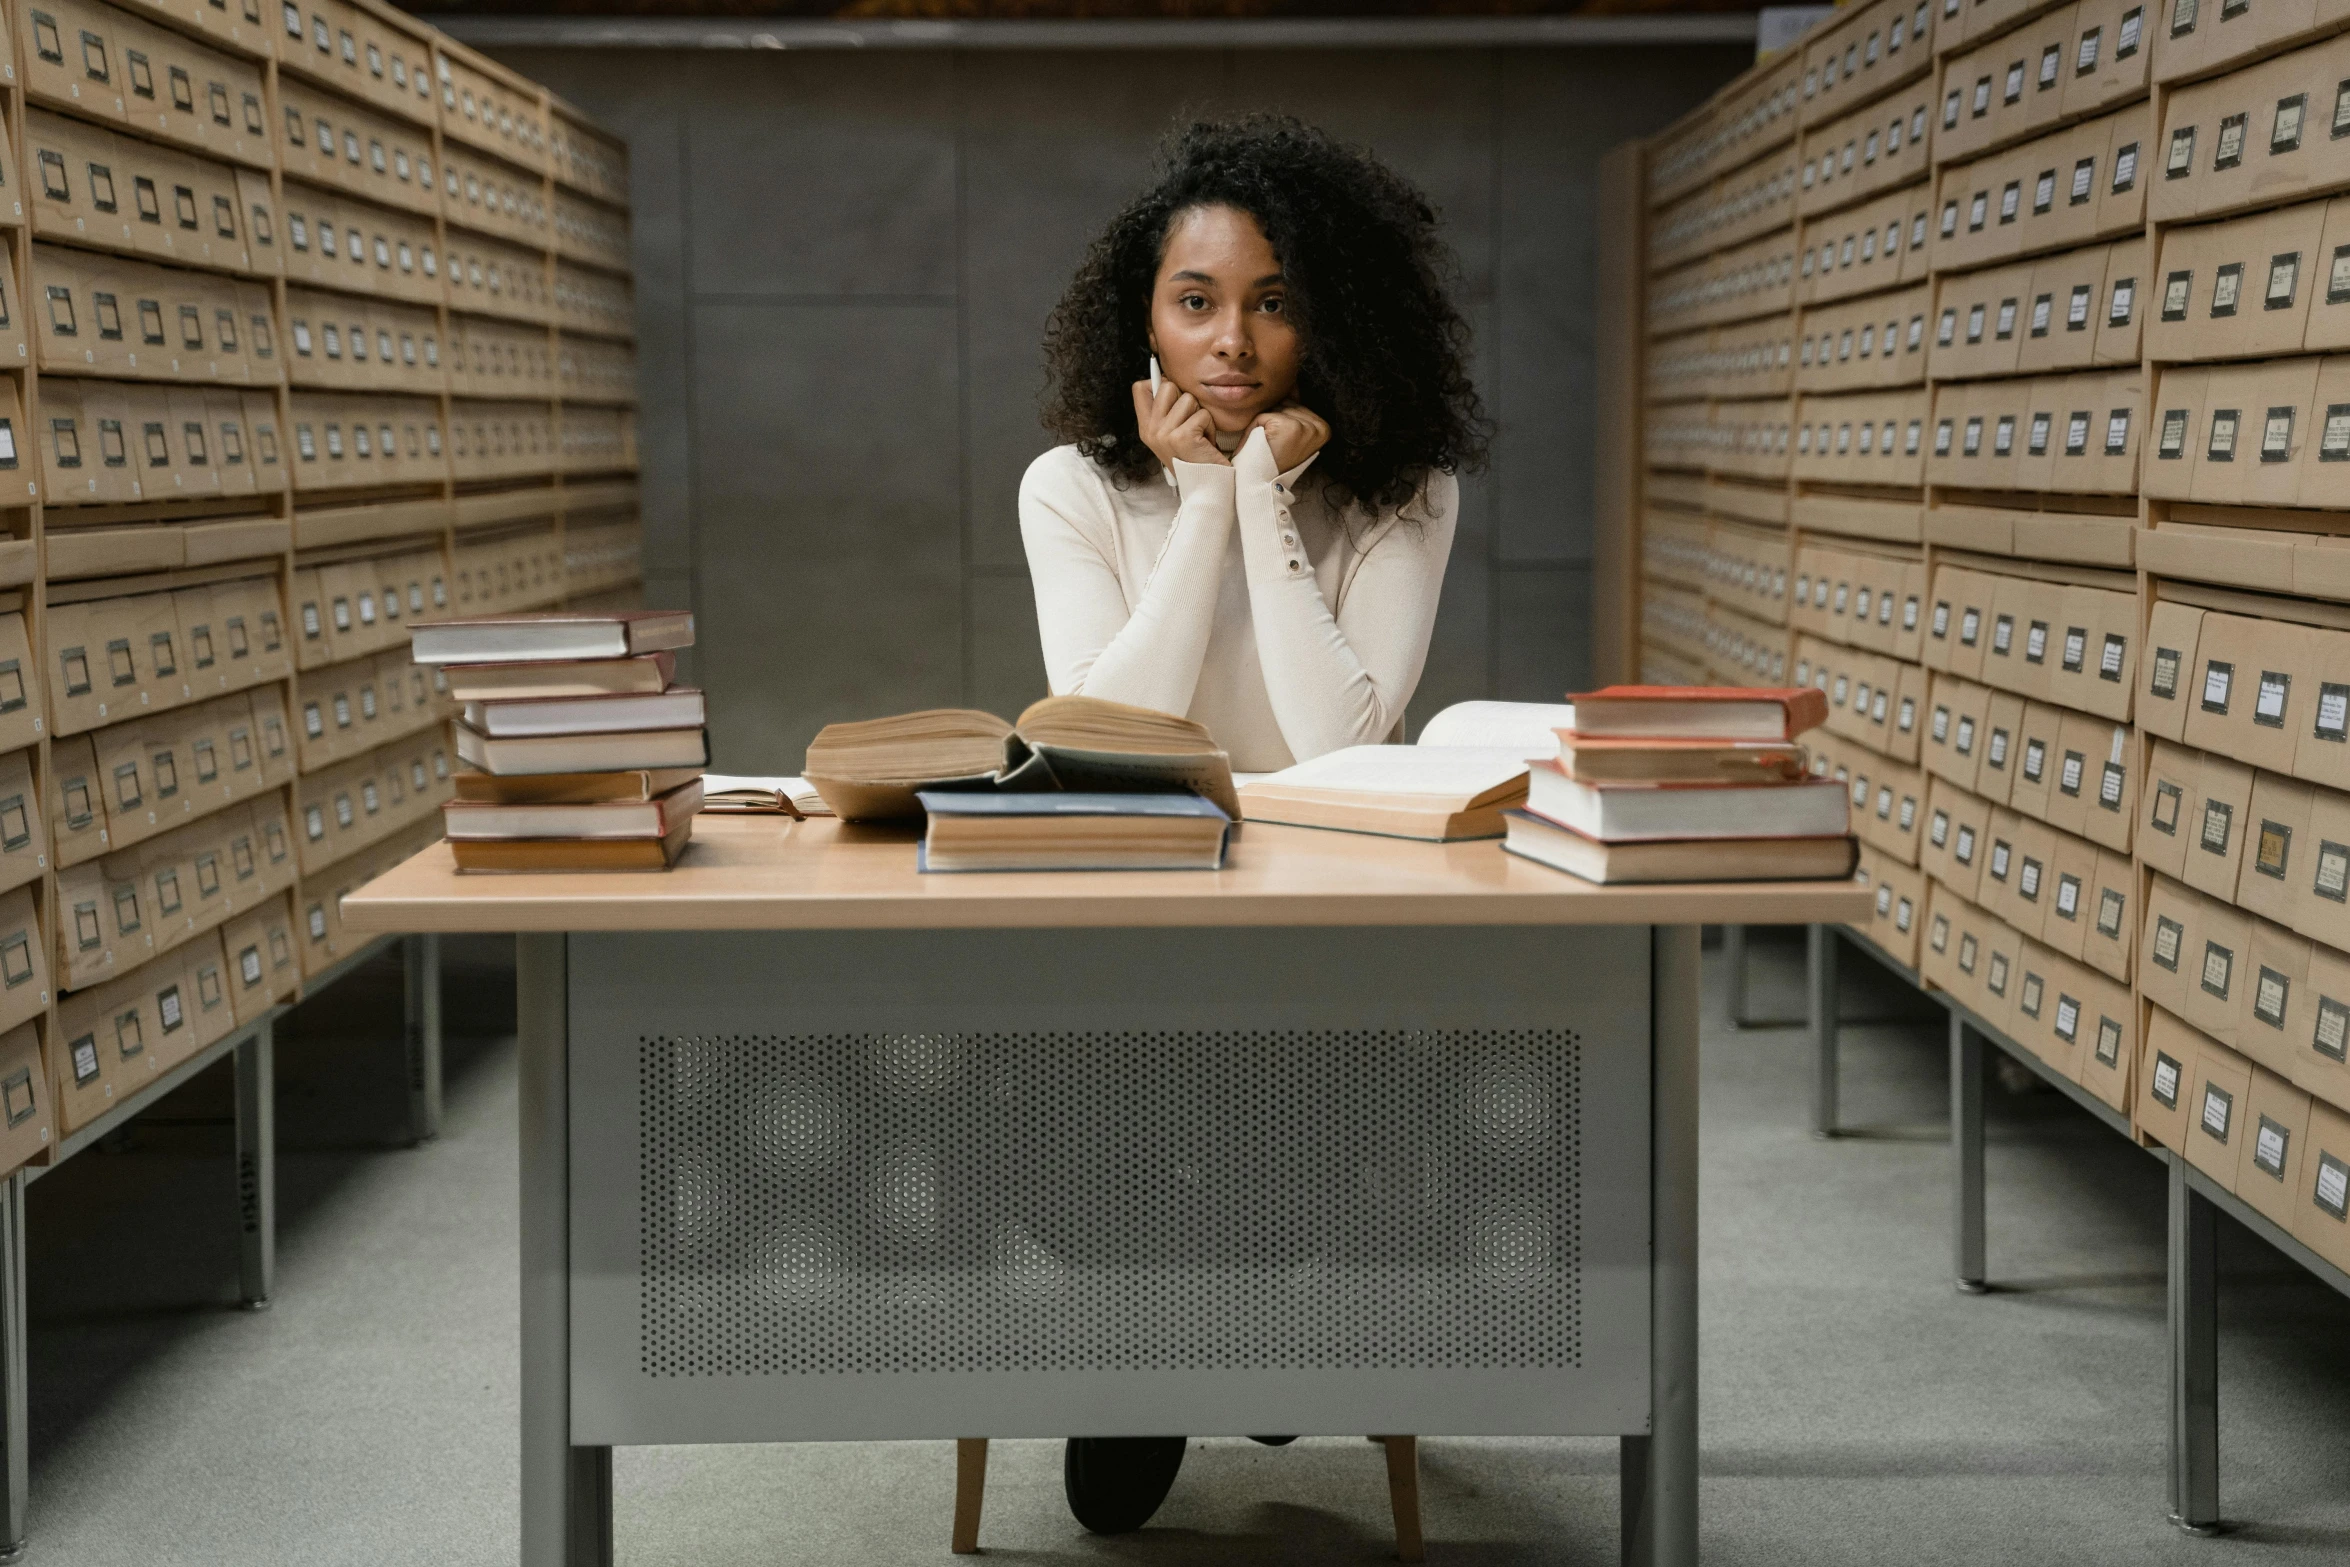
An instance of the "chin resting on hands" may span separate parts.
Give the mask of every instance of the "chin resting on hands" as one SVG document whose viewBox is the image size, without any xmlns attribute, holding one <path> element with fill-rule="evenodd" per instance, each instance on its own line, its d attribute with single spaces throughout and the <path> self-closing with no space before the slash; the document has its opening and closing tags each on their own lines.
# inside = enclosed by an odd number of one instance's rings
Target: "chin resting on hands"
<svg viewBox="0 0 2350 1567">
<path fill-rule="evenodd" d="M 1155 395 L 1147 379 L 1133 384 L 1139 438 L 1158 458 L 1162 466 L 1171 469 L 1176 461 L 1225 464 L 1229 461 L 1216 446 L 1210 416 L 1190 394 L 1182 392 L 1171 380 L 1164 380 Z"/>
<path fill-rule="evenodd" d="M 1293 401 L 1258 416 L 1250 427 L 1265 431 L 1277 471 L 1286 473 L 1316 453 L 1327 443 L 1331 433 L 1328 423 L 1301 403 Z"/>
</svg>

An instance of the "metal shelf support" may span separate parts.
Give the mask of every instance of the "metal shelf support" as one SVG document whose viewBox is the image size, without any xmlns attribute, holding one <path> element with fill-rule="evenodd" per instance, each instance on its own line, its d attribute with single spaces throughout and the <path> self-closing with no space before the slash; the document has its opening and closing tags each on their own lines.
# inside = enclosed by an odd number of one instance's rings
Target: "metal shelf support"
<svg viewBox="0 0 2350 1567">
<path fill-rule="evenodd" d="M 25 1202 L 27 1178 L 21 1169 L 11 1174 L 0 1188 L 0 1562 L 16 1562 L 24 1553 L 28 1539 L 29 1458 L 29 1414 L 26 1337 Z"/>
<path fill-rule="evenodd" d="M 1808 979 L 1810 1014 L 1814 1045 L 1814 1076 L 1812 1106 L 1812 1130 L 1814 1137 L 1831 1138 L 1840 1130 L 1839 1081 L 1839 1019 L 1838 1011 L 1841 945 L 1837 926 L 1816 923 L 1808 926 Z"/>
<path fill-rule="evenodd" d="M 1748 999 L 1747 927 L 1740 923 L 1723 926 L 1723 961 L 1727 969 L 1727 1017 L 1733 1027 L 1742 1028 L 1749 1026 Z"/>
<path fill-rule="evenodd" d="M 268 1308 L 274 1279 L 275 1178 L 273 1021 L 283 1008 L 274 1008 L 255 1025 L 212 1044 L 59 1143 L 48 1165 L 22 1167 L 0 1183 L 0 1564 L 16 1561 L 24 1554 L 28 1538 L 29 1458 L 29 1400 L 27 1350 L 26 1189 L 32 1181 L 156 1104 L 227 1055 L 232 1058 L 235 1083 L 234 1163 L 240 1238 L 240 1302 L 249 1310 Z"/>
<path fill-rule="evenodd" d="M 439 935 L 426 934 L 401 937 L 405 987 L 404 1026 L 411 1140 L 421 1145 L 440 1135 L 443 1104 L 443 1022 Z"/>
<path fill-rule="evenodd" d="M 272 1020 L 267 1016 L 235 1048 L 235 1160 L 240 1228 L 240 1297 L 247 1310 L 269 1309 L 274 1284 L 275 1234 L 274 1042 Z"/>
<path fill-rule="evenodd" d="M 2171 1521 L 2181 1529 L 2196 1534 L 2219 1533 L 2218 1467 L 2217 1262 L 2217 1207 L 2189 1183 L 2187 1162 L 2172 1153 L 2168 1161 L 2168 1303 Z"/>
<path fill-rule="evenodd" d="M 1950 1118 L 1953 1161 L 1953 1268 L 1956 1287 L 1965 1294 L 1987 1294 L 1986 1263 L 1984 1134 L 1985 1038 L 1954 1008 L 1949 1015 Z"/>
</svg>

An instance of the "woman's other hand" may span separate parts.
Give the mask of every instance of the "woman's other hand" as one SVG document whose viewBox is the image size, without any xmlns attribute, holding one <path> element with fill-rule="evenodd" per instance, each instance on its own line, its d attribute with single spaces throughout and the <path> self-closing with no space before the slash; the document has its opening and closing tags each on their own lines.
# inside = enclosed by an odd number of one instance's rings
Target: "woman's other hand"
<svg viewBox="0 0 2350 1567">
<path fill-rule="evenodd" d="M 1163 380 L 1155 396 L 1148 380 L 1132 383 L 1139 437 L 1168 470 L 1177 462 L 1228 464 L 1228 460 L 1215 444 L 1210 416 L 1190 394 L 1181 392 L 1171 380 Z"/>
<path fill-rule="evenodd" d="M 1327 423 L 1303 404 L 1292 401 L 1258 416 L 1250 427 L 1265 431 L 1278 473 L 1287 473 L 1319 451 L 1327 443 L 1331 432 Z"/>
</svg>

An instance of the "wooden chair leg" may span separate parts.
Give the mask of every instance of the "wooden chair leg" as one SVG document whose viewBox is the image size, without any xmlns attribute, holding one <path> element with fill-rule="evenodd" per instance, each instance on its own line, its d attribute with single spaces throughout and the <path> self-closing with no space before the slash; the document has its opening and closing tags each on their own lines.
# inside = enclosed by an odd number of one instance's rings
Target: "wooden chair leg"
<svg viewBox="0 0 2350 1567">
<path fill-rule="evenodd" d="M 1392 1435 L 1380 1439 L 1385 1449 L 1387 1471 L 1399 1561 L 1417 1563 L 1425 1559 L 1421 1520 L 1416 1436 Z"/>
<path fill-rule="evenodd" d="M 989 1439 L 957 1439 L 956 1446 L 956 1490 L 952 1530 L 951 1551 L 957 1554 L 973 1554 L 979 1550 L 978 1538 L 984 1495 Z"/>
</svg>

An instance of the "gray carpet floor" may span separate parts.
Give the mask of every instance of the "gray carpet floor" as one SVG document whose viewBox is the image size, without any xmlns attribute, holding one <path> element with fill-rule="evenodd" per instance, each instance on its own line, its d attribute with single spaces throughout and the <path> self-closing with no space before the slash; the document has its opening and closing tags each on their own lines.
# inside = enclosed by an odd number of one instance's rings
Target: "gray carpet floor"
<svg viewBox="0 0 2350 1567">
<path fill-rule="evenodd" d="M 1991 1092 L 1990 1253 L 1997 1294 L 1961 1298 L 1948 1284 L 1944 1048 L 1934 1017 L 1862 959 L 1847 961 L 1847 1030 L 1845 1103 L 1857 1135 L 1822 1143 L 1804 1133 L 1809 1054 L 1800 1029 L 1729 1030 L 1711 953 L 1704 1067 L 1704 1523 L 1709 1563 L 2339 1563 L 2350 1558 L 2350 1305 L 2223 1220 L 2222 1453 L 2230 1538 L 2188 1540 L 2164 1524 L 2163 1184 L 2157 1166 L 2050 1093 Z M 503 1564 L 515 1560 L 514 1085 L 508 955 L 482 942 L 449 952 L 450 1073 L 446 1135 L 424 1148 L 404 1148 L 396 967 L 366 971 L 280 1032 L 281 1260 L 275 1309 L 238 1312 L 226 1070 L 191 1085 L 114 1146 L 86 1153 L 30 1191 L 33 1562 L 48 1564 Z M 944 1562 L 953 1465 L 945 1443 L 623 1451 L 617 1460 L 619 1558 L 631 1567 Z M 1001 1562 L 1374 1563 L 1390 1552 L 1381 1465 L 1365 1442 L 1318 1439 L 1284 1449 L 1200 1442 L 1152 1529 L 1117 1541 L 1085 1537 L 1061 1503 L 1057 1444 L 998 1445 L 984 1543 Z M 1440 1440 L 1423 1450 L 1431 1562 L 1604 1564 L 1616 1554 L 1613 1443 Z M 1754 1003 L 1765 1015 L 1801 1004 L 1800 947 L 1757 939 Z"/>
</svg>

